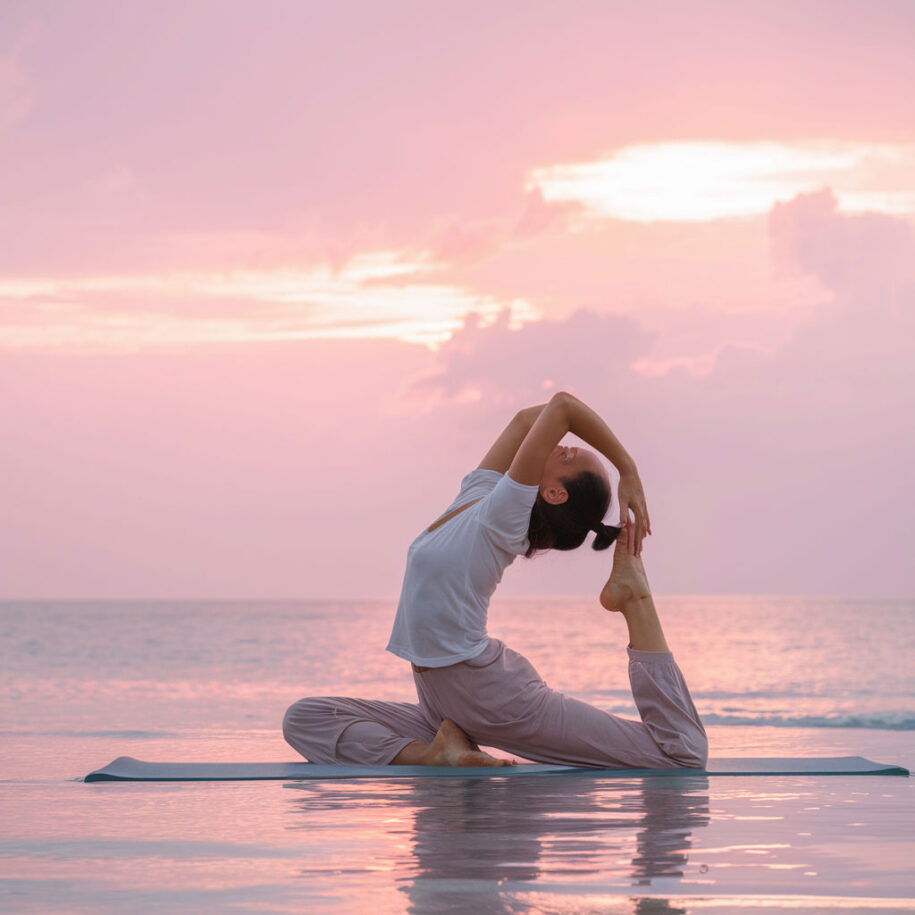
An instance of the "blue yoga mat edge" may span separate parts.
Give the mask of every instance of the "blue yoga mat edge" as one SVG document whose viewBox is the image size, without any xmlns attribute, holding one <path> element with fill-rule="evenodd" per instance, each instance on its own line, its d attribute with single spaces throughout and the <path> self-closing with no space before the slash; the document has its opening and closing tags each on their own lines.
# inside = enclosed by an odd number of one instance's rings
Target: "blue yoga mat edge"
<svg viewBox="0 0 915 915">
<path fill-rule="evenodd" d="M 229 781 L 381 778 L 466 778 L 523 777 L 550 775 L 573 775 L 585 777 L 713 776 L 795 775 L 812 776 L 837 775 L 885 775 L 908 776 L 910 771 L 900 766 L 878 763 L 857 756 L 816 758 L 726 758 L 709 760 L 706 769 L 600 769 L 538 764 L 523 764 L 511 767 L 327 766 L 304 762 L 274 763 L 167 763 L 149 762 L 128 757 L 119 757 L 103 768 L 91 772 L 84 778 L 86 782 L 117 781 Z"/>
</svg>

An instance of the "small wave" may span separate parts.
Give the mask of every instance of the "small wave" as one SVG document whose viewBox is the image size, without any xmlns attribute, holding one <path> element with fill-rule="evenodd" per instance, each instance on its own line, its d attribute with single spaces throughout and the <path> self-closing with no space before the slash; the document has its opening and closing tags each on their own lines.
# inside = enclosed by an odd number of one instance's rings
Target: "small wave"
<svg viewBox="0 0 915 915">
<path fill-rule="evenodd" d="M 726 695 L 734 701 L 727 704 L 704 701 L 694 692 L 701 718 L 705 724 L 719 726 L 752 726 L 769 727 L 874 729 L 900 731 L 915 731 L 915 711 L 908 709 L 880 709 L 873 711 L 852 711 L 842 708 L 843 703 L 835 703 L 836 712 L 828 712 L 829 704 L 820 700 L 821 714 L 794 713 L 789 706 L 803 707 L 803 703 L 788 703 L 773 701 L 765 703 L 772 711 L 745 706 L 742 701 L 746 696 Z M 590 692 L 582 698 L 613 714 L 629 718 L 638 718 L 638 711 L 632 703 L 619 701 L 625 690 L 603 690 Z M 608 701 L 611 692 L 615 693 L 612 701 Z"/>
<path fill-rule="evenodd" d="M 910 713 L 896 712 L 861 714 L 841 714 L 822 716 L 784 715 L 767 715 L 763 714 L 747 715 L 734 715 L 711 713 L 702 714 L 702 720 L 706 725 L 727 726 L 763 726 L 774 727 L 876 729 L 906 731 L 915 729 L 915 718 Z"/>
</svg>

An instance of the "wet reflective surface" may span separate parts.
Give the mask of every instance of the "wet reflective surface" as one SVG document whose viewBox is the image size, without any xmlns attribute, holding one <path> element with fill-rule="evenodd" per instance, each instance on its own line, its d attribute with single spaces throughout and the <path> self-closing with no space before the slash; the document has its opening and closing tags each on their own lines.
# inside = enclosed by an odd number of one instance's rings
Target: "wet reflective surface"
<svg viewBox="0 0 915 915">
<path fill-rule="evenodd" d="M 763 902 L 794 911 L 911 911 L 915 904 L 912 815 L 915 781 L 899 777 L 655 778 L 622 780 L 562 776 L 501 779 L 149 784 L 86 783 L 41 775 L 83 769 L 121 749 L 150 758 L 174 758 L 182 742 L 99 737 L 89 741 L 55 738 L 19 748 L 19 760 L 6 758 L 4 768 L 16 776 L 0 784 L 3 812 L 0 907 L 9 911 L 108 911 L 211 908 L 293 911 L 372 911 L 579 912 L 584 911 L 691 912 L 724 905 L 742 910 Z M 193 741 L 206 757 L 288 758 L 288 753 L 263 734 L 233 732 Z M 907 750 L 899 734 L 872 734 L 871 756 L 902 759 Z M 811 752 L 842 752 L 842 740 L 862 744 L 854 731 L 837 731 Z M 798 751 L 808 734 L 765 728 L 771 740 L 785 739 L 785 754 Z M 739 737 L 738 729 L 712 729 L 719 746 Z"/>
<path fill-rule="evenodd" d="M 402 679 L 388 679 L 388 659 L 374 656 L 374 637 L 388 622 L 349 616 L 311 616 L 332 632 L 287 634 L 292 608 L 255 616 L 179 607 L 113 620 L 117 607 L 91 609 L 89 630 L 64 612 L 5 620 L 4 723 L 0 752 L 0 910 L 15 912 L 229 911 L 650 913 L 719 911 L 904 912 L 915 910 L 915 780 L 896 777 L 694 777 L 631 779 L 567 777 L 319 782 L 84 784 L 78 777 L 121 754 L 154 760 L 275 761 L 293 758 L 275 726 L 286 702 L 307 692 L 334 691 L 352 678 L 356 694 L 408 699 Z M 856 728 L 717 725 L 708 729 L 715 756 L 863 755 L 882 762 L 915 766 L 915 731 Z M 600 667 L 622 647 L 574 635 L 569 645 L 523 645 L 552 682 L 606 707 L 621 686 L 620 669 Z M 709 648 L 693 651 L 684 618 L 670 633 L 688 647 L 679 653 L 694 693 L 728 694 L 728 699 L 706 699 L 747 712 L 759 698 L 763 666 L 751 647 L 717 662 Z M 789 691 L 818 695 L 823 710 L 842 698 L 844 672 L 817 669 L 806 678 L 786 647 L 772 662 L 771 700 L 793 715 L 804 711 Z M 901 668 L 890 675 L 887 694 L 868 693 L 871 710 L 911 715 L 904 694 L 907 674 Z M 850 634 L 832 636 L 832 650 L 861 667 L 884 663 Z M 548 609 L 515 621 L 514 643 L 542 641 L 552 624 Z M 743 658 L 754 684 L 741 696 L 732 667 Z M 354 630 L 344 652 L 327 654 L 329 643 Z M 894 615 L 898 645 L 908 632 Z M 766 625 L 777 631 L 773 610 Z"/>
</svg>

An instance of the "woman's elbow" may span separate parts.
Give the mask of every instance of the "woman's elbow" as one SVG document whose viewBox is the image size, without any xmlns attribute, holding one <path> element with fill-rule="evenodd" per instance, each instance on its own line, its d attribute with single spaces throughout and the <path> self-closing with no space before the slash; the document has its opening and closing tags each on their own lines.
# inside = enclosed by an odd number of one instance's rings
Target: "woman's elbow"
<svg viewBox="0 0 915 915">
<path fill-rule="evenodd" d="M 548 410 L 557 412 L 564 416 L 568 417 L 573 407 L 577 400 L 574 396 L 565 391 L 558 391 L 552 395 L 547 405 Z"/>
</svg>

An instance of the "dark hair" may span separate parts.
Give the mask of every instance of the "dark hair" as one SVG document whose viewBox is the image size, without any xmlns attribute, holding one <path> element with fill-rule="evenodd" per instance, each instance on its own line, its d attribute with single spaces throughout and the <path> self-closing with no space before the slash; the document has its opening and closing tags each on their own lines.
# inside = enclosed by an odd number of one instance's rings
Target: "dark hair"
<svg viewBox="0 0 915 915">
<path fill-rule="evenodd" d="M 559 505 L 551 505 L 538 493 L 531 514 L 528 531 L 529 548 L 524 555 L 529 558 L 537 551 L 550 549 L 565 550 L 575 549 L 583 543 L 588 532 L 595 529 L 598 533 L 592 545 L 595 550 L 607 549 L 616 539 L 620 529 L 601 524 L 610 504 L 611 494 L 607 480 L 591 471 L 584 471 L 574 477 L 560 479 L 568 494 L 567 500 Z"/>
</svg>

